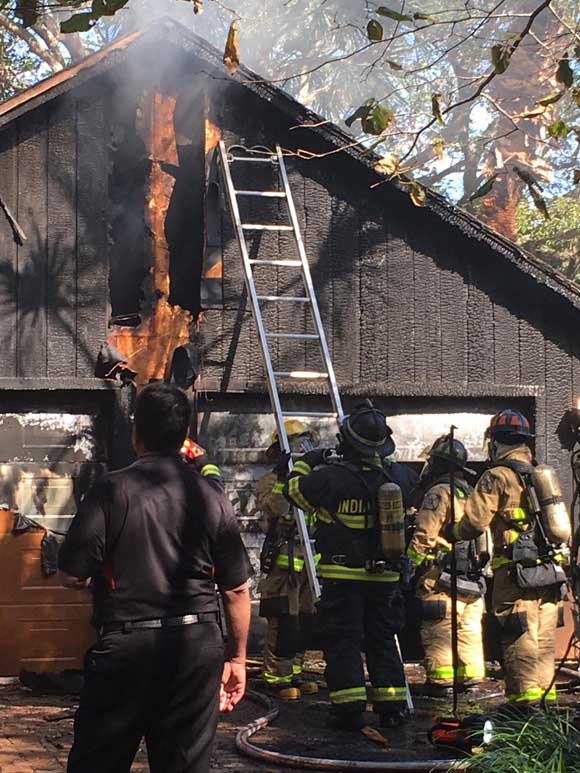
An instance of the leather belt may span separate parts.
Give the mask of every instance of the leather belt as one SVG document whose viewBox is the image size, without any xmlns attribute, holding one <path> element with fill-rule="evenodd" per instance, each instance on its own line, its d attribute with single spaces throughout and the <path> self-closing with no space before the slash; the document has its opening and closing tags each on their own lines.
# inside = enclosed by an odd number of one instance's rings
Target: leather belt
<svg viewBox="0 0 580 773">
<path fill-rule="evenodd" d="M 111 623 L 105 623 L 100 630 L 101 635 L 112 632 L 119 631 L 126 633 L 136 630 L 172 628 L 209 622 L 219 622 L 219 612 L 209 612 L 203 613 L 188 614 L 176 617 Z"/>
</svg>

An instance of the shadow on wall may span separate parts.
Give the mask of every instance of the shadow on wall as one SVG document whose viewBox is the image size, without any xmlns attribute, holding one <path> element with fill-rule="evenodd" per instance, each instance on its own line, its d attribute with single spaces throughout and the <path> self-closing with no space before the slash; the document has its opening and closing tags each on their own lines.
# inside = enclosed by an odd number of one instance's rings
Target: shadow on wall
<svg viewBox="0 0 580 773">
<path fill-rule="evenodd" d="M 68 377 L 76 377 L 81 363 L 92 369 L 96 355 L 79 330 L 79 317 L 84 309 L 93 309 L 96 299 L 91 289 L 91 267 L 76 265 L 75 274 L 71 272 L 71 250 L 63 249 L 59 238 L 53 241 L 45 252 L 45 239 L 36 226 L 33 234 L 27 234 L 31 244 L 43 245 L 32 251 L 26 263 L 17 270 L 13 262 L 0 256 L 0 328 L 2 332 L 0 345 L 4 351 L 12 354 L 16 360 L 16 374 L 40 377 L 51 375 L 49 365 L 54 349 L 54 358 L 61 357 L 66 352 L 66 363 L 59 362 L 61 373 L 64 364 L 69 366 Z"/>
</svg>

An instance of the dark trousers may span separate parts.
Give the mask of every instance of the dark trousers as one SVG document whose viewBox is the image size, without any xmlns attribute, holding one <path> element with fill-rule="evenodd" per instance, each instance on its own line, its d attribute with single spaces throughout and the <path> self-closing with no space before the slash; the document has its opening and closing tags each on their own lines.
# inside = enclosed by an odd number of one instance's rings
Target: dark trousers
<svg viewBox="0 0 580 773">
<path fill-rule="evenodd" d="M 68 760 L 67 773 L 128 773 L 141 741 L 145 737 L 151 773 L 207 773 L 218 719 L 218 700 L 223 662 L 223 644 L 219 626 L 212 622 L 166 629 L 141 630 L 125 633 L 116 631 L 105 635 L 87 652 L 84 671 L 85 683 L 75 721 L 74 742 Z"/>
<path fill-rule="evenodd" d="M 368 697 L 376 712 L 381 713 L 403 709 L 406 705 L 406 692 L 403 666 L 399 657 L 394 637 L 401 629 L 404 621 L 404 605 L 403 598 L 396 583 L 361 582 L 324 580 L 319 611 L 319 625 L 326 663 L 326 679 L 334 712 L 349 711 L 364 712 Z M 361 651 L 366 652 L 366 663 L 372 687 L 367 696 Z"/>
</svg>

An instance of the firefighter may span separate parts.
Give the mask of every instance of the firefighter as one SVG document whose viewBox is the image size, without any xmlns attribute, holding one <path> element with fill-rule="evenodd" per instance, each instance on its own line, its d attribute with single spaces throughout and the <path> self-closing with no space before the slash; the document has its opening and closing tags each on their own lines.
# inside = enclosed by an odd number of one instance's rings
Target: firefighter
<svg viewBox="0 0 580 773">
<path fill-rule="evenodd" d="M 481 477 L 466 504 L 463 516 L 449 536 L 461 540 L 471 540 L 490 526 L 494 545 L 492 565 L 494 580 L 492 605 L 499 627 L 508 701 L 525 709 L 538 703 L 549 688 L 546 699 L 552 701 L 556 698 L 555 688 L 551 687 L 554 671 L 554 642 L 558 616 L 558 607 L 565 575 L 542 535 L 543 529 L 531 509 L 526 480 L 535 468 L 531 447 L 533 438 L 527 418 L 515 410 L 504 410 L 494 416 L 486 433 L 491 467 Z"/>
<path fill-rule="evenodd" d="M 297 700 L 304 694 L 313 694 L 319 691 L 316 682 L 302 679 L 304 651 L 312 632 L 315 609 L 315 603 L 309 584 L 290 506 L 283 494 L 284 485 L 278 478 L 285 480 L 287 473 L 288 455 L 282 452 L 276 431 L 266 455 L 274 463 L 274 468 L 259 480 L 256 487 L 256 507 L 262 514 L 262 524 L 266 537 L 261 556 L 262 570 L 265 574 L 258 587 L 261 595 L 260 615 L 267 618 L 268 622 L 264 648 L 262 678 L 275 695 L 284 700 Z M 313 435 L 301 421 L 287 420 L 285 426 L 291 449 L 299 453 L 313 447 Z M 314 517 L 310 516 L 310 526 L 314 528 Z"/>
<path fill-rule="evenodd" d="M 318 626 L 326 662 L 325 674 L 330 693 L 331 709 L 329 725 L 338 730 L 357 730 L 362 727 L 367 695 L 361 651 L 365 649 L 367 667 L 372 686 L 368 696 L 383 726 L 392 727 L 402 724 L 407 719 L 405 677 L 394 637 L 402 627 L 404 616 L 403 598 L 399 587 L 400 573 L 398 566 L 385 566 L 385 562 L 375 561 L 380 544 L 375 526 L 377 521 L 375 501 L 378 489 L 389 478 L 383 466 L 383 458 L 392 454 L 395 448 L 384 414 L 367 401 L 343 419 L 340 430 L 339 462 L 326 464 L 328 457 L 323 450 L 315 450 L 304 455 L 295 465 L 284 490 L 289 501 L 305 511 L 317 511 L 316 547 L 322 555 L 317 569 L 322 582 L 322 597 L 319 607 Z M 390 473 L 397 476 L 398 466 L 392 465 Z"/>
<path fill-rule="evenodd" d="M 415 528 L 407 553 L 415 568 L 417 594 L 421 609 L 421 638 L 425 654 L 424 664 L 427 678 L 425 693 L 433 697 L 444 697 L 449 694 L 453 683 L 453 660 L 451 646 L 451 607 L 450 584 L 451 577 L 450 544 L 443 535 L 451 515 L 450 478 L 451 465 L 455 466 L 455 503 L 456 517 L 460 517 L 472 488 L 465 480 L 467 453 L 464 444 L 455 439 L 452 450 L 450 436 L 438 437 L 431 447 L 421 479 L 424 495 L 415 519 Z M 458 645 L 458 682 L 463 685 L 473 684 L 485 677 L 482 635 L 482 623 L 486 585 L 482 573 L 482 564 L 475 540 L 456 542 Z"/>
</svg>

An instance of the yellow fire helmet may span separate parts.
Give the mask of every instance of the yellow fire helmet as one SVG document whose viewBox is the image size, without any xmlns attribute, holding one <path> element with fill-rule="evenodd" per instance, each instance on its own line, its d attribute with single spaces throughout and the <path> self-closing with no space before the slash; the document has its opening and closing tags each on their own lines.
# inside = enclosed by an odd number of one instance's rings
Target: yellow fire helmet
<svg viewBox="0 0 580 773">
<path fill-rule="evenodd" d="M 302 422 L 296 419 L 289 419 L 284 422 L 284 426 L 288 437 L 309 433 L 307 426 Z M 276 430 L 272 436 L 271 443 L 274 444 L 278 442 L 278 431 Z"/>
</svg>

